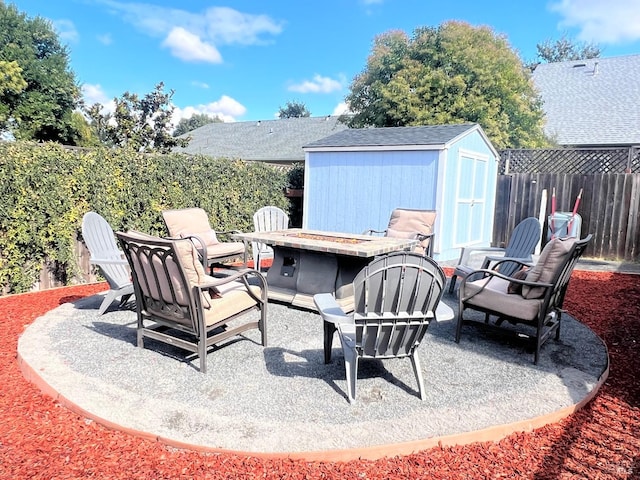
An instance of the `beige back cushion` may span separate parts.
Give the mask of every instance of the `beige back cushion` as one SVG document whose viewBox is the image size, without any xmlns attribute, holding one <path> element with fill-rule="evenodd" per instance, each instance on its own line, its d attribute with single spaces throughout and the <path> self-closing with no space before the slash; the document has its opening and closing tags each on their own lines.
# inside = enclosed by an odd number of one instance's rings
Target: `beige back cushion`
<svg viewBox="0 0 640 480">
<path fill-rule="evenodd" d="M 434 225 L 437 214 L 436 210 L 424 210 L 402 209 L 398 208 L 393 211 L 389 223 L 387 230 L 387 236 L 394 238 L 416 238 L 416 234 L 430 235 L 433 231 Z M 419 243 L 415 250 L 422 254 L 428 246 L 431 239 L 425 239 Z"/>
<path fill-rule="evenodd" d="M 207 245 L 218 243 L 216 238 L 215 231 L 211 228 L 207 214 L 205 210 L 201 208 L 188 208 L 176 210 L 168 210 L 161 212 L 170 236 L 183 238 L 190 235 L 195 235 L 200 236 Z"/>
<path fill-rule="evenodd" d="M 192 242 L 188 240 L 169 240 L 130 230 L 127 234 L 143 243 L 147 240 L 158 241 L 164 244 L 168 249 L 172 244 L 183 266 L 186 279 L 189 285 L 185 285 L 180 281 L 179 268 L 177 264 L 171 261 L 167 262 L 168 278 L 163 274 L 159 259 L 155 258 L 153 268 L 158 274 L 158 281 L 159 290 L 153 282 L 149 285 L 150 292 L 145 284 L 141 285 L 144 293 L 152 298 L 160 298 L 169 303 L 173 302 L 169 281 L 173 286 L 176 297 L 176 302 L 180 305 L 185 306 L 189 304 L 189 289 L 194 285 L 198 285 L 206 282 L 208 278 L 201 263 L 198 258 L 197 252 Z M 138 267 L 144 269 L 147 278 L 153 278 L 152 266 L 147 263 L 146 256 Z M 210 296 L 206 291 L 203 295 L 203 303 L 206 308 L 210 306 Z"/>
<path fill-rule="evenodd" d="M 535 266 L 529 270 L 525 281 L 548 283 L 552 281 L 557 271 L 566 261 L 577 239 L 573 237 L 571 238 L 554 238 L 546 245 L 542 251 L 539 259 Z M 546 290 L 540 287 L 523 286 L 522 292 L 522 296 L 527 299 L 539 298 L 543 296 Z"/>
</svg>

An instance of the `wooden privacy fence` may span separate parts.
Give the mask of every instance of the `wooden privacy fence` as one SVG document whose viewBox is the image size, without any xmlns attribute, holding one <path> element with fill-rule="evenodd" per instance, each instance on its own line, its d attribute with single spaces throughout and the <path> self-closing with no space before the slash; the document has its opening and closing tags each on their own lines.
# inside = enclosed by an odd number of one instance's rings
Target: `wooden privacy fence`
<svg viewBox="0 0 640 480">
<path fill-rule="evenodd" d="M 499 246 L 506 244 L 515 225 L 528 216 L 540 217 L 542 190 L 547 189 L 547 196 L 545 222 L 543 226 L 543 246 L 548 240 L 548 229 L 546 217 L 550 214 L 552 190 L 555 186 L 557 207 L 556 211 L 571 212 L 579 192 L 583 191 L 578 211 L 582 218 L 581 237 L 593 233 L 593 238 L 585 253 L 586 257 L 599 258 L 621 261 L 640 262 L 640 173 L 600 174 L 522 173 L 498 176 L 493 239 L 493 245 Z"/>
</svg>

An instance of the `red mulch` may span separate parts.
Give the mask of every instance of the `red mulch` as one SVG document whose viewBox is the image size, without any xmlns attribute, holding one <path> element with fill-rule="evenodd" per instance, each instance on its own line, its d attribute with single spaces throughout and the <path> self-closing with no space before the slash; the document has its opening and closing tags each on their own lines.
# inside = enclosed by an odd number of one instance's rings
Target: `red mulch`
<svg viewBox="0 0 640 480">
<path fill-rule="evenodd" d="M 609 378 L 594 400 L 577 413 L 558 423 L 527 433 L 513 434 L 496 443 L 488 442 L 456 447 L 435 448 L 412 455 L 372 461 L 354 461 L 342 463 L 307 462 L 298 460 L 269 460 L 229 454 L 206 454 L 168 448 L 156 442 L 109 430 L 68 411 L 23 379 L 16 361 L 17 340 L 23 329 L 37 317 L 63 303 L 104 290 L 105 284 L 73 287 L 0 298 L 0 338 L 4 339 L 0 347 L 0 479 L 68 479 L 85 478 L 116 479 L 269 478 L 294 479 L 316 478 L 383 479 L 530 478 L 534 479 L 615 478 L 640 478 L 640 384 L 637 380 L 640 364 L 640 276 L 575 271 L 565 304 L 569 312 L 589 325 L 608 345 L 611 361 Z"/>
</svg>

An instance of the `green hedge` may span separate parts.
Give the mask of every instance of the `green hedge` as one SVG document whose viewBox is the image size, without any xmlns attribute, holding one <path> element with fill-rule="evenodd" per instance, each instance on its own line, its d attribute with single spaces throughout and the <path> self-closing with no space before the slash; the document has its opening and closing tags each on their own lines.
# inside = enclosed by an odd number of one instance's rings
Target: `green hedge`
<svg viewBox="0 0 640 480">
<path fill-rule="evenodd" d="M 161 210 L 194 206 L 203 207 L 209 214 L 213 228 L 220 231 L 232 230 L 253 231 L 252 214 L 263 205 L 276 205 L 288 211 L 289 205 L 282 192 L 288 181 L 287 170 L 259 163 L 199 156 L 191 157 L 179 154 L 163 155 L 149 155 L 114 149 L 69 150 L 57 144 L 8 143 L 0 142 L 0 275 L 3 294 L 30 291 L 44 265 L 54 265 L 57 279 L 66 284 L 76 277 L 78 268 L 73 247 L 80 235 L 82 215 L 91 210 L 98 212 L 117 230 L 134 229 L 158 235 L 166 235 Z"/>
</svg>

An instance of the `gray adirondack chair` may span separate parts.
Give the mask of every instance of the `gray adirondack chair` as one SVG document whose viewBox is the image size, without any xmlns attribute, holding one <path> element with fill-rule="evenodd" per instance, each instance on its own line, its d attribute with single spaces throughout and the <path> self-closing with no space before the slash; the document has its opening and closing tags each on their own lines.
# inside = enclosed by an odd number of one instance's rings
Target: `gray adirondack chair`
<svg viewBox="0 0 640 480">
<path fill-rule="evenodd" d="M 265 206 L 256 211 L 253 216 L 254 228 L 255 232 L 274 231 L 288 229 L 289 225 L 289 216 L 281 209 L 274 206 Z M 273 249 L 269 246 L 263 243 L 257 242 L 252 242 L 252 251 L 254 262 L 254 268 L 261 271 L 261 262 L 263 259 L 273 257 Z"/>
<path fill-rule="evenodd" d="M 539 221 L 534 217 L 528 217 L 521 221 L 514 229 L 506 248 L 494 247 L 468 247 L 462 248 L 458 264 L 455 268 L 449 284 L 449 293 L 453 292 L 457 277 L 464 277 L 476 269 L 471 265 L 472 257 L 477 256 L 485 256 L 480 268 L 485 270 L 493 263 L 500 261 L 499 272 L 507 276 L 511 275 L 521 267 L 520 262 L 531 263 L 532 255 L 540 239 L 542 230 Z"/>
<path fill-rule="evenodd" d="M 343 312 L 331 294 L 325 293 L 314 295 L 314 301 L 324 321 L 324 342 L 325 364 L 330 362 L 333 335 L 338 331 L 344 355 L 349 403 L 355 403 L 358 360 L 362 358 L 388 359 L 410 357 L 417 382 L 420 398 L 425 400 L 425 390 L 420 362 L 416 351 L 424 336 L 431 321 L 435 318 L 437 308 L 442 296 L 446 279 L 443 271 L 432 258 L 413 252 L 394 252 L 377 258 L 359 272 L 354 280 L 354 312 L 348 315 Z"/>
<path fill-rule="evenodd" d="M 121 297 L 120 306 L 124 305 L 134 293 L 130 270 L 126 259 L 123 253 L 118 247 L 113 230 L 109 224 L 102 216 L 95 212 L 88 212 L 83 216 L 82 227 L 82 236 L 90 254 L 90 264 L 97 266 L 109 285 L 110 289 L 103 300 L 98 311 L 101 316 L 117 298 Z"/>
</svg>

